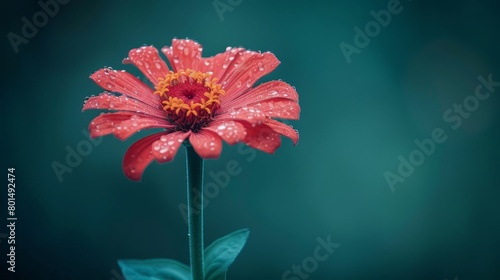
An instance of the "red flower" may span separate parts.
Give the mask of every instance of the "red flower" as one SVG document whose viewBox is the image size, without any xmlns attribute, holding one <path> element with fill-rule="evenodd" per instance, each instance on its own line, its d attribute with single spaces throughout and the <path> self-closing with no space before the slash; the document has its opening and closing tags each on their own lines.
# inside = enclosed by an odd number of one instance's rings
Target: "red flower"
<svg viewBox="0 0 500 280">
<path fill-rule="evenodd" d="M 202 46 L 190 39 L 182 40 L 174 39 L 171 47 L 163 47 L 161 51 L 165 54 L 173 70 L 171 70 L 160 56 L 158 50 L 150 45 L 130 50 L 129 57 L 122 62 L 134 64 L 149 80 L 153 85 L 154 89 L 123 70 L 119 71 L 106 68 L 99 70 L 90 76 L 98 85 L 107 90 L 99 95 L 88 98 L 82 109 L 108 109 L 116 112 L 98 115 L 89 126 L 91 136 L 96 137 L 112 133 L 122 141 L 141 129 L 162 128 L 166 130 L 141 139 L 132 145 L 125 154 L 123 162 L 123 169 L 127 177 L 133 180 L 140 180 L 144 170 L 154 159 L 161 163 L 171 161 L 182 143 L 187 139 L 201 158 L 218 158 L 222 149 L 222 139 L 231 145 L 241 142 L 268 153 L 272 153 L 281 145 L 280 134 L 289 137 L 295 145 L 298 141 L 298 133 L 289 126 L 271 118 L 299 119 L 298 95 L 293 87 L 283 81 L 270 81 L 256 87 L 252 87 L 257 80 L 274 70 L 280 63 L 272 53 L 268 52 L 263 53 L 246 50 L 242 48 L 227 48 L 225 52 L 209 58 L 201 58 Z M 109 92 L 117 92 L 118 96 Z"/>
</svg>

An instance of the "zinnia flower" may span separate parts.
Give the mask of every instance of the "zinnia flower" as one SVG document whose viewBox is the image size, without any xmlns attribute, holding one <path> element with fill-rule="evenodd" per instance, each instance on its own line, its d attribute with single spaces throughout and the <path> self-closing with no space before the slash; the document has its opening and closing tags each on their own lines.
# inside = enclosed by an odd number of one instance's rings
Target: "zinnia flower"
<svg viewBox="0 0 500 280">
<path fill-rule="evenodd" d="M 105 109 L 117 112 L 101 114 L 90 123 L 89 130 L 92 138 L 113 133 L 115 137 L 124 140 L 142 129 L 160 128 L 164 131 L 142 138 L 133 144 L 126 152 L 123 161 L 123 169 L 126 176 L 133 180 L 140 180 L 145 168 L 154 160 L 161 163 L 171 161 L 182 143 L 187 140 L 201 158 L 218 158 L 222 149 L 222 139 L 231 145 L 242 142 L 252 147 L 268 153 L 273 153 L 281 145 L 280 134 L 292 139 L 294 146 L 298 141 L 298 133 L 291 127 L 272 118 L 289 119 L 298 119 L 300 111 L 297 92 L 293 87 L 283 81 L 270 81 L 253 88 L 256 81 L 276 68 L 280 62 L 271 52 L 260 53 L 239 48 L 228 47 L 225 52 L 206 58 L 201 58 L 202 48 L 196 41 L 174 39 L 171 47 L 164 47 L 160 50 L 167 56 L 171 71 L 154 46 L 144 46 L 131 50 L 123 63 L 130 63 L 137 67 L 152 84 L 153 88 L 123 70 L 119 71 L 108 68 L 100 69 L 89 77 L 106 90 L 99 95 L 88 98 L 82 109 Z"/>
</svg>

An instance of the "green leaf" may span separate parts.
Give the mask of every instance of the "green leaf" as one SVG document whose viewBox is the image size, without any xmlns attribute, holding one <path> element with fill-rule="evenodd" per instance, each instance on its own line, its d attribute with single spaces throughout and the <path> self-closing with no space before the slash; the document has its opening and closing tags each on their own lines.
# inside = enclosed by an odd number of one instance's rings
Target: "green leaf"
<svg viewBox="0 0 500 280">
<path fill-rule="evenodd" d="M 169 259 L 152 259 L 140 260 L 130 259 L 128 260 L 119 260 L 118 263 L 126 280 L 190 280 L 191 278 L 190 268 L 182 263 Z"/>
<path fill-rule="evenodd" d="M 215 241 L 205 249 L 204 253 L 205 263 L 204 262 L 205 270 L 205 280 L 226 280 L 226 273 L 228 269 L 242 249 L 245 244 L 249 234 L 249 229 L 241 229 L 223 237 Z"/>
</svg>

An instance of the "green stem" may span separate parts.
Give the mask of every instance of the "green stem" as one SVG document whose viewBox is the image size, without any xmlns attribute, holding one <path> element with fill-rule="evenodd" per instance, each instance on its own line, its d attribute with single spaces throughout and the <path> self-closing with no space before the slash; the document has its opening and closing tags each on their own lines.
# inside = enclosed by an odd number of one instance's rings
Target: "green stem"
<svg viewBox="0 0 500 280">
<path fill-rule="evenodd" d="M 186 145 L 187 192 L 188 202 L 188 223 L 189 237 L 190 261 L 192 276 L 192 280 L 203 280 L 204 276 L 204 263 L 203 252 L 204 248 L 203 235 L 203 178 L 204 163 L 203 160 L 195 151 L 191 145 Z M 195 202 L 196 198 L 200 201 Z"/>
</svg>

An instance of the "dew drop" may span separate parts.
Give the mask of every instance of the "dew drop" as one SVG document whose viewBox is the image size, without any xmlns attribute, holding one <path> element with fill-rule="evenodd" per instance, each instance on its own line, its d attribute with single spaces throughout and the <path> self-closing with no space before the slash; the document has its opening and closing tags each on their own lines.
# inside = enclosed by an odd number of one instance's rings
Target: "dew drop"
<svg viewBox="0 0 500 280">
<path fill-rule="evenodd" d="M 264 69 L 262 62 L 259 62 L 258 65 L 258 69 L 259 71 L 263 71 Z"/>
</svg>

